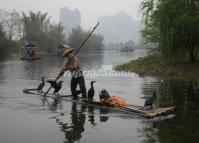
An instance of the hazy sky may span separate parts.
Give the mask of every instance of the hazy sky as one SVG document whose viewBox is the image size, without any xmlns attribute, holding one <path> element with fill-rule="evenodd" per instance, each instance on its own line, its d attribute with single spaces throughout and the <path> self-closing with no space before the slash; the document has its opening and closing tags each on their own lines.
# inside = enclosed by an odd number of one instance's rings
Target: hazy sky
<svg viewBox="0 0 199 143">
<path fill-rule="evenodd" d="M 138 9 L 139 5 L 142 0 L 0 0 L 0 7 L 1 9 L 10 10 L 15 9 L 20 12 L 23 11 L 27 13 L 31 10 L 35 12 L 39 11 L 40 10 L 43 12 L 48 12 L 49 16 L 51 16 L 53 21 L 54 21 L 58 22 L 59 18 L 60 8 L 65 7 L 72 9 L 78 8 L 80 12 L 82 17 L 81 21 L 81 25 L 85 28 L 92 27 L 96 22 L 97 24 L 97 20 L 100 16 L 113 15 L 120 11 L 126 11 L 133 19 L 134 20 L 140 19 L 140 15 L 138 13 Z"/>
</svg>

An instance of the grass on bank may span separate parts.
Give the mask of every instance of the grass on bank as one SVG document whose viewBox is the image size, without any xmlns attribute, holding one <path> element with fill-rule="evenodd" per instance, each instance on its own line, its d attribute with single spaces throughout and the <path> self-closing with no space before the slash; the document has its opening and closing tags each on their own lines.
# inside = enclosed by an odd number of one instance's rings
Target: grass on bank
<svg viewBox="0 0 199 143">
<path fill-rule="evenodd" d="M 198 81 L 199 77 L 199 61 L 193 62 L 194 63 L 186 62 L 180 62 L 172 64 L 165 63 L 163 59 L 160 57 L 152 55 L 149 55 L 145 57 L 141 57 L 135 60 L 133 60 L 128 63 L 116 66 L 115 70 L 122 71 L 129 71 L 137 73 L 143 75 L 162 76 L 176 77 L 180 78 L 197 79 Z"/>
</svg>

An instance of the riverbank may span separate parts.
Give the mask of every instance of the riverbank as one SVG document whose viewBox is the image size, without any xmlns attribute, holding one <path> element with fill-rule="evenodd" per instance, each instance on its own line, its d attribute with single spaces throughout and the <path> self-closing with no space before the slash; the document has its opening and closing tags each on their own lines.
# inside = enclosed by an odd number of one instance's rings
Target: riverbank
<svg viewBox="0 0 199 143">
<path fill-rule="evenodd" d="M 182 62 L 173 64 L 167 64 L 159 57 L 149 55 L 151 56 L 142 57 L 135 60 L 133 60 L 125 64 L 120 65 L 116 66 L 115 70 L 122 71 L 129 71 L 134 72 L 138 74 L 143 75 L 158 76 L 173 77 L 187 79 L 195 79 L 199 80 L 199 63 L 198 61 L 193 63 L 186 62 Z"/>
</svg>

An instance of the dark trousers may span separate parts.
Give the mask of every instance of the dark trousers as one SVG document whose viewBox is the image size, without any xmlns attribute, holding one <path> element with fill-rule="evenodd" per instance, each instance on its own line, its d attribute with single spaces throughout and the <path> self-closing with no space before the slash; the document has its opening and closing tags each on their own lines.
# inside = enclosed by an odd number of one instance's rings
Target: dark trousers
<svg viewBox="0 0 199 143">
<path fill-rule="evenodd" d="M 71 91 L 74 99 L 77 99 L 78 95 L 78 94 L 82 93 L 82 97 L 85 98 L 87 98 L 87 93 L 85 83 L 84 77 L 82 76 L 76 78 L 74 77 L 72 77 L 70 87 L 71 85 Z M 76 90 L 78 84 L 79 84 L 80 90 Z"/>
</svg>

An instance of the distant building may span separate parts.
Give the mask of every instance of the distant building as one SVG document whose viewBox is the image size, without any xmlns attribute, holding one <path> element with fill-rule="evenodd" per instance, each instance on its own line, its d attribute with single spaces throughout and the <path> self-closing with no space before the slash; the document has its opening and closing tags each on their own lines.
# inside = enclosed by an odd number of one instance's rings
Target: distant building
<svg viewBox="0 0 199 143">
<path fill-rule="evenodd" d="M 21 47 L 21 58 L 19 59 L 24 60 L 34 60 L 39 59 L 41 58 L 37 57 L 36 53 L 38 48 L 36 45 L 29 43 L 27 44 L 25 44 L 25 45 Z"/>
<path fill-rule="evenodd" d="M 70 34 L 72 29 L 78 27 L 80 25 L 81 21 L 81 15 L 78 9 L 76 9 L 72 10 L 66 7 L 64 7 L 60 9 L 60 20 L 59 20 L 62 25 L 64 28 L 64 32 L 66 35 L 67 37 Z"/>
<path fill-rule="evenodd" d="M 127 41 L 131 40 L 137 43 L 139 40 L 140 39 L 139 30 L 141 26 L 141 21 L 133 21 L 132 17 L 127 13 L 123 11 L 120 12 L 114 15 L 107 16 L 103 16 L 98 19 L 98 20 L 100 23 L 100 24 L 99 28 L 96 29 L 96 33 L 98 33 L 104 37 L 104 41 L 106 44 L 113 43 L 127 42 Z"/>
</svg>

